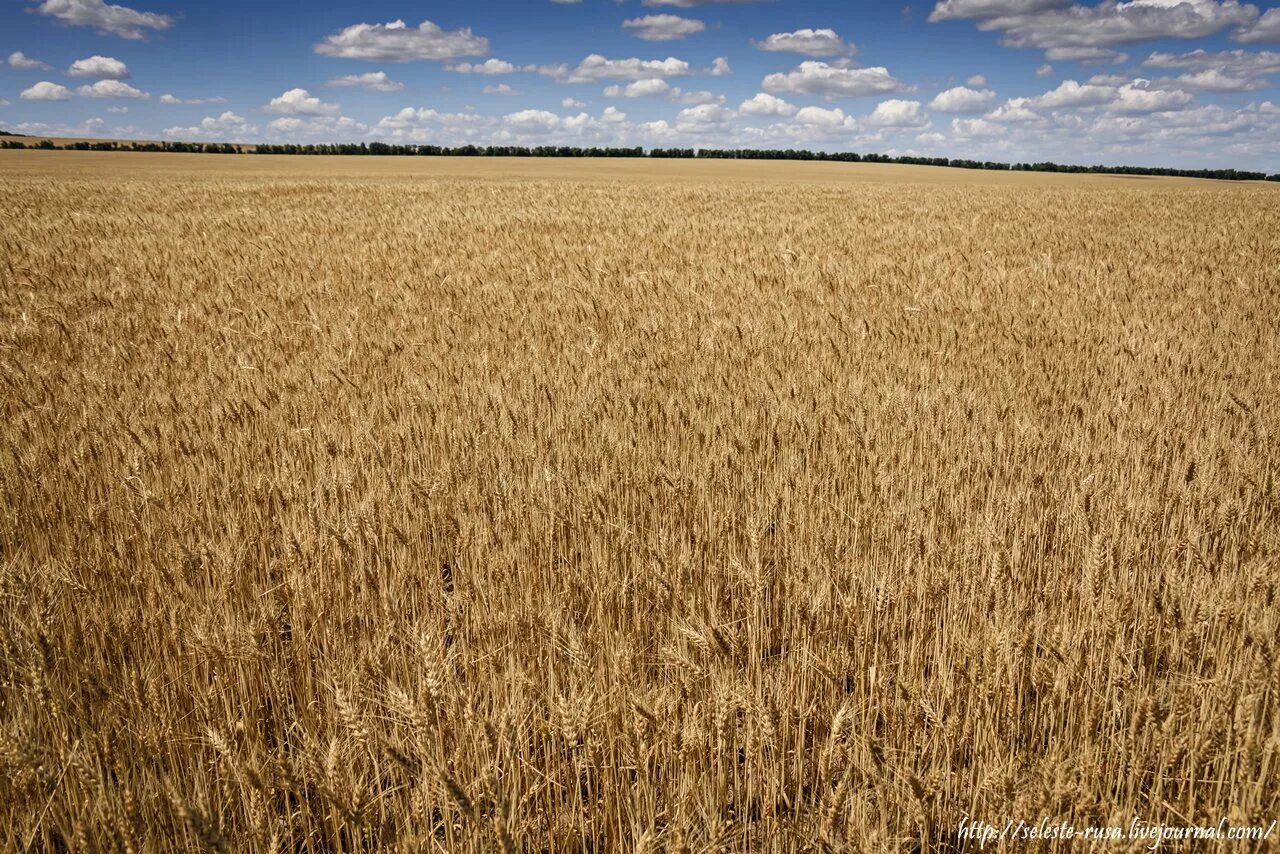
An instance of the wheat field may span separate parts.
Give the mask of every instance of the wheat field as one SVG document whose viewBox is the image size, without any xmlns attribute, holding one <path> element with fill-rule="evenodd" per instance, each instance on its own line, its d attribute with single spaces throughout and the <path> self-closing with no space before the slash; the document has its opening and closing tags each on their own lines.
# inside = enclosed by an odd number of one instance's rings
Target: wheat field
<svg viewBox="0 0 1280 854">
<path fill-rule="evenodd" d="M 1280 193 L 1268 186 L 827 164 L 457 161 L 0 152 L 0 845 L 13 851 L 975 851 L 961 820 L 1266 824 L 1280 816 L 1280 415 Z"/>
</svg>

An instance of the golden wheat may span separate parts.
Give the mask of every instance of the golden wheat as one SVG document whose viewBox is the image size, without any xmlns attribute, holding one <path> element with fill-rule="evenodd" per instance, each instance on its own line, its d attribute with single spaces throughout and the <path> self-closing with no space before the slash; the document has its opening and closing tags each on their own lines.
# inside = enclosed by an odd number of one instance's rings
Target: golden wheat
<svg viewBox="0 0 1280 854">
<path fill-rule="evenodd" d="M 1045 818 L 1088 823 L 1258 821 L 1280 817 L 1277 396 L 1280 384 L 1280 194 L 1262 186 L 796 164 L 598 164 L 239 158 L 3 152 L 0 174 L 0 842 L 11 849 L 537 851 L 894 850 L 958 848 L 960 819 Z"/>
</svg>

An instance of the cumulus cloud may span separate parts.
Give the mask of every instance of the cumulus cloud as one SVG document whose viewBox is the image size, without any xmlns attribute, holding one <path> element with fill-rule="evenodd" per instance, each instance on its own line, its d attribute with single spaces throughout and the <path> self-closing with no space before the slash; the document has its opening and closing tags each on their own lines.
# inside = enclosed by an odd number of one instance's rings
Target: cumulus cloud
<svg viewBox="0 0 1280 854">
<path fill-rule="evenodd" d="M 584 58 L 577 67 L 567 73 L 565 79 L 570 83 L 587 82 L 603 79 L 616 79 L 639 80 L 647 78 L 662 78 L 689 75 L 691 71 L 688 62 L 672 57 L 661 60 L 644 60 L 636 58 L 610 59 L 598 54 L 591 54 Z"/>
<path fill-rule="evenodd" d="M 481 63 L 463 62 L 444 66 L 446 70 L 459 73 L 470 73 L 486 75 L 497 75 L 514 73 L 519 69 L 512 63 L 496 58 L 490 58 Z"/>
<path fill-rule="evenodd" d="M 964 86 L 959 86 L 944 91 L 935 96 L 929 104 L 929 108 L 943 112 L 958 113 L 976 113 L 981 112 L 989 107 L 995 96 L 995 92 L 988 89 L 975 90 Z"/>
<path fill-rule="evenodd" d="M 1140 114 L 1185 109 L 1194 100 L 1190 93 L 1174 86 L 1158 86 L 1143 78 L 1130 80 L 1114 75 L 1099 75 L 1082 84 L 1074 80 L 1066 80 L 1057 87 L 1036 97 L 1011 99 L 984 117 L 987 121 L 998 122 L 1030 121 L 1041 117 L 1035 110 L 1069 110 L 1101 107 L 1111 114 Z"/>
<path fill-rule="evenodd" d="M 819 61 L 804 61 L 791 72 L 769 74 L 763 80 L 762 87 L 769 92 L 788 92 L 802 94 L 849 97 L 889 93 L 907 90 L 907 86 L 894 78 L 885 67 L 851 68 Z"/>
<path fill-rule="evenodd" d="M 395 92 L 404 90 L 404 84 L 393 80 L 383 71 L 346 75 L 329 80 L 325 85 L 329 87 L 355 87 L 382 92 Z"/>
<path fill-rule="evenodd" d="M 625 86 L 613 85 L 605 88 L 603 94 L 607 97 L 620 97 L 631 98 L 666 95 L 672 88 L 669 83 L 660 78 L 647 78 L 630 83 Z"/>
<path fill-rule="evenodd" d="M 610 124 L 620 124 L 626 121 L 627 117 L 626 113 L 612 106 L 607 106 L 601 114 L 601 121 Z"/>
<path fill-rule="evenodd" d="M 33 58 L 26 56 L 22 51 L 15 51 L 9 55 L 7 62 L 10 67 L 19 70 L 46 70 L 50 68 L 48 64 Z"/>
<path fill-rule="evenodd" d="M 624 29 L 632 30 L 634 35 L 642 40 L 653 41 L 663 41 L 678 40 L 705 30 L 705 25 L 702 21 L 686 18 L 672 14 L 655 14 L 625 20 L 622 25 Z"/>
<path fill-rule="evenodd" d="M 1037 67 L 1034 74 L 1038 77 L 1047 77 L 1052 75 L 1054 71 L 1053 65 L 1046 63 Z"/>
<path fill-rule="evenodd" d="M 760 50 L 776 52 L 791 52 L 817 57 L 828 57 L 854 52 L 854 46 L 846 43 L 833 29 L 828 28 L 820 29 L 804 28 L 789 32 L 774 33 L 762 41 L 752 41 L 753 45 Z"/>
<path fill-rule="evenodd" d="M 1066 80 L 1053 90 L 1049 91 L 1034 99 L 1036 106 L 1052 109 L 1059 108 L 1068 108 L 1099 105 L 1114 100 L 1116 90 L 1112 87 L 1088 84 L 1081 84 L 1074 80 Z"/>
<path fill-rule="evenodd" d="M 1018 123 L 1038 121 L 1041 117 L 1034 109 L 1035 104 L 1032 98 L 1014 98 L 1007 101 L 988 113 L 984 117 L 987 121 L 1003 123 Z"/>
<path fill-rule="evenodd" d="M 507 96 L 519 94 L 518 92 L 509 85 L 505 83 L 498 83 L 484 86 L 482 90 L 482 94 Z"/>
<path fill-rule="evenodd" d="M 1209 36 L 1229 26 L 1247 27 L 1259 17 L 1256 6 L 1234 0 L 1108 0 L 1092 6 L 1067 3 L 1056 0 L 940 0 L 930 16 L 930 20 L 977 19 L 979 29 L 1002 32 L 1002 44 L 1010 47 L 1043 49 L 1050 60 L 1071 60 L 1094 61 L 1119 60 L 1118 46 L 1165 38 L 1189 39 Z"/>
<path fill-rule="evenodd" d="M 682 104 L 694 105 L 723 103 L 725 99 L 723 95 L 717 94 L 707 90 L 686 91 L 674 86 L 668 98 Z"/>
<path fill-rule="evenodd" d="M 970 77 L 966 82 L 968 86 L 978 88 L 983 88 L 987 86 L 987 78 L 981 74 L 977 74 Z"/>
<path fill-rule="evenodd" d="M 577 108 L 582 108 L 588 105 L 584 102 L 570 97 L 567 97 L 561 100 L 561 106 L 566 109 Z"/>
<path fill-rule="evenodd" d="M 491 127 L 498 122 L 491 117 L 470 113 L 442 113 L 433 109 L 405 107 L 395 114 L 381 118 L 373 128 L 376 133 L 394 138 L 405 138 L 417 141 L 431 141 L 443 130 L 461 138 L 470 138 L 483 129 Z"/>
<path fill-rule="evenodd" d="M 143 100 L 150 98 L 150 94 L 139 90 L 119 80 L 100 80 L 91 85 L 83 85 L 77 88 L 77 93 L 82 96 L 92 98 L 117 98 Z"/>
<path fill-rule="evenodd" d="M 889 99 L 880 103 L 866 119 L 868 124 L 876 127 L 895 128 L 921 127 L 928 124 L 928 118 L 921 110 L 920 102 L 912 100 Z"/>
<path fill-rule="evenodd" d="M 1193 98 L 1188 92 L 1175 89 L 1161 90 L 1148 88 L 1144 79 L 1116 88 L 1116 98 L 1105 108 L 1110 112 L 1120 114 L 1135 114 L 1163 112 L 1182 109 L 1192 104 Z"/>
<path fill-rule="evenodd" d="M 217 117 L 206 117 L 196 126 L 166 128 L 162 133 L 165 137 L 192 140 L 222 139 L 232 137 L 246 138 L 257 134 L 259 128 L 247 122 L 245 118 L 230 111 L 226 111 Z"/>
<path fill-rule="evenodd" d="M 293 139 L 349 140 L 366 135 L 369 130 L 367 125 L 345 116 L 288 116 L 273 120 L 266 126 L 270 136 Z"/>
<path fill-rule="evenodd" d="M 1231 37 L 1237 41 L 1244 43 L 1255 43 L 1266 42 L 1273 43 L 1280 42 L 1280 8 L 1272 8 L 1252 25 L 1238 29 Z"/>
<path fill-rule="evenodd" d="M 190 98 L 184 99 L 168 93 L 160 95 L 159 103 L 166 105 L 188 105 L 219 104 L 228 102 L 225 97 Z"/>
<path fill-rule="evenodd" d="M 115 35 L 126 39 L 137 40 L 145 38 L 150 30 L 158 31 L 167 29 L 174 23 L 171 16 L 150 12 L 142 12 L 125 6 L 108 4 L 101 0 L 43 0 L 35 11 L 41 14 L 51 16 L 71 25 L 92 27 L 101 33 Z"/>
<path fill-rule="evenodd" d="M 40 122 L 25 122 L 17 124 L 14 128 L 18 132 L 31 135 L 80 137 L 94 136 L 101 132 L 106 123 L 103 119 L 95 117 L 74 125 L 58 124 L 51 124 Z"/>
<path fill-rule="evenodd" d="M 750 116 L 762 116 L 789 117 L 796 114 L 797 108 L 789 102 L 775 96 L 765 93 L 758 93 L 751 98 L 744 101 L 739 105 L 738 112 L 743 115 Z"/>
<path fill-rule="evenodd" d="M 47 81 L 41 81 L 22 91 L 19 96 L 22 100 L 39 101 L 64 101 L 70 99 L 72 93 L 67 87 Z"/>
<path fill-rule="evenodd" d="M 847 115 L 839 108 L 823 108 L 815 106 L 808 106 L 797 111 L 793 118 L 793 124 L 811 128 L 836 129 L 856 129 L 856 121 Z"/>
<path fill-rule="evenodd" d="M 1156 88 L 1179 88 L 1200 91 L 1232 92 L 1253 91 L 1269 88 L 1270 82 L 1264 75 L 1280 72 L 1280 52 L 1265 51 L 1255 52 L 1240 50 L 1209 52 L 1200 49 L 1178 54 L 1153 51 L 1143 63 L 1145 67 L 1183 71 L 1175 77 L 1154 79 L 1152 86 Z"/>
<path fill-rule="evenodd" d="M 612 85 L 605 88 L 602 93 L 607 97 L 620 98 L 663 97 L 670 101 L 690 105 L 717 104 L 723 102 L 723 96 L 706 90 L 694 91 L 686 91 L 678 87 L 674 87 L 661 78 L 648 78 L 625 85 Z"/>
<path fill-rule="evenodd" d="M 323 102 L 318 98 L 310 95 L 307 89 L 293 88 L 272 99 L 263 109 L 265 112 L 285 116 L 336 116 L 339 112 L 339 105 Z"/>
<path fill-rule="evenodd" d="M 1270 83 L 1265 79 L 1234 75 L 1218 68 L 1211 68 L 1204 70 L 1184 73 L 1171 78 L 1163 78 L 1152 81 L 1152 86 L 1159 88 L 1179 88 L 1197 91 L 1222 92 L 1235 92 L 1254 91 L 1269 88 Z"/>
<path fill-rule="evenodd" d="M 1255 52 L 1240 50 L 1213 52 L 1199 49 L 1181 54 L 1154 52 L 1141 64 L 1147 67 L 1167 69 L 1218 70 L 1239 76 L 1280 72 L 1280 52 L 1265 51 Z"/>
<path fill-rule="evenodd" d="M 561 116 L 545 110 L 527 109 L 503 116 L 501 125 L 508 130 L 520 135 L 532 135 L 536 136 L 557 133 L 579 134 L 588 129 L 597 126 L 597 121 L 584 112 L 573 116 Z"/>
<path fill-rule="evenodd" d="M 700 133 L 715 129 L 730 121 L 735 115 L 733 111 L 719 105 L 711 104 L 705 104 L 683 109 L 676 116 L 676 129 L 686 133 Z"/>
<path fill-rule="evenodd" d="M 448 32 L 427 19 L 416 28 L 410 28 L 401 19 L 384 24 L 359 23 L 347 27 L 314 46 L 315 52 L 322 55 L 342 58 L 399 62 L 419 60 L 448 60 L 468 56 L 477 56 L 487 54 L 490 46 L 486 38 L 475 35 L 469 27 Z"/>
<path fill-rule="evenodd" d="M 119 80 L 126 79 L 131 76 L 125 63 L 116 58 L 95 55 L 87 58 L 77 60 L 68 68 L 67 75 L 73 77 L 87 77 L 101 79 L 114 79 Z"/>
<path fill-rule="evenodd" d="M 732 73 L 730 65 L 726 57 L 716 57 L 709 72 L 711 76 L 724 76 Z"/>
<path fill-rule="evenodd" d="M 929 21 L 934 22 L 946 20 L 1001 17 L 1030 14 L 1050 9 L 1062 8 L 1070 5 L 1071 0 L 939 0 L 929 17 Z"/>
</svg>

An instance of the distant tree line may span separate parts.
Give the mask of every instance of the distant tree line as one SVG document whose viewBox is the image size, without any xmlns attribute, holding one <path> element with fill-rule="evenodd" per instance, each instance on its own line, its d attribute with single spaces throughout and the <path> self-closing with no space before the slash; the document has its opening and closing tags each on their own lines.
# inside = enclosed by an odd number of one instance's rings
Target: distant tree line
<svg viewBox="0 0 1280 854">
<path fill-rule="evenodd" d="M 1280 182 L 1280 174 L 1229 169 L 1181 169 L 1158 167 L 1057 164 L 1053 162 L 1013 163 L 940 157 L 897 156 L 869 153 L 812 151 L 803 149 L 731 149 L 657 148 L 646 151 L 641 147 L 518 146 L 512 145 L 486 146 L 466 145 L 457 147 L 382 143 L 290 144 L 238 145 L 227 143 L 169 142 L 75 142 L 58 145 L 46 139 L 29 146 L 15 139 L 0 139 L 0 149 L 31 147 L 50 150 L 128 151 L 225 154 L 320 155 L 425 156 L 518 157 L 577 157 L 773 160 L 884 163 L 988 170 L 1187 177 L 1223 180 L 1263 180 Z"/>
</svg>

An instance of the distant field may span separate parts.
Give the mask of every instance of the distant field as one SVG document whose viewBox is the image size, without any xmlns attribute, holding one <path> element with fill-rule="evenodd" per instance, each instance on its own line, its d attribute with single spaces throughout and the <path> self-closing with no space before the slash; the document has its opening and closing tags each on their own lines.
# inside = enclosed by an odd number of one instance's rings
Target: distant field
<svg viewBox="0 0 1280 854">
<path fill-rule="evenodd" d="M 1195 178 L 1125 175 L 1098 175 L 982 170 L 890 164 L 786 161 L 757 161 L 608 158 L 377 157 L 365 156 L 211 155 L 160 153 L 36 151 L 0 150 L 0 174 L 122 179 L 132 177 L 147 179 L 154 175 L 294 179 L 361 179 L 454 178 L 571 180 L 688 181 L 774 182 L 839 184 L 872 182 L 1071 187 L 1158 187 L 1213 188 L 1229 184 L 1280 194 L 1280 184 L 1267 182 L 1225 182 Z"/>
<path fill-rule="evenodd" d="M 962 820 L 1092 823 L 1267 824 L 1280 815 L 1280 406 L 1280 187 L 1178 179 L 988 172 L 873 164 L 254 156 L 0 151 L 0 846 L 7 849 L 705 851 L 950 850 Z"/>
</svg>

